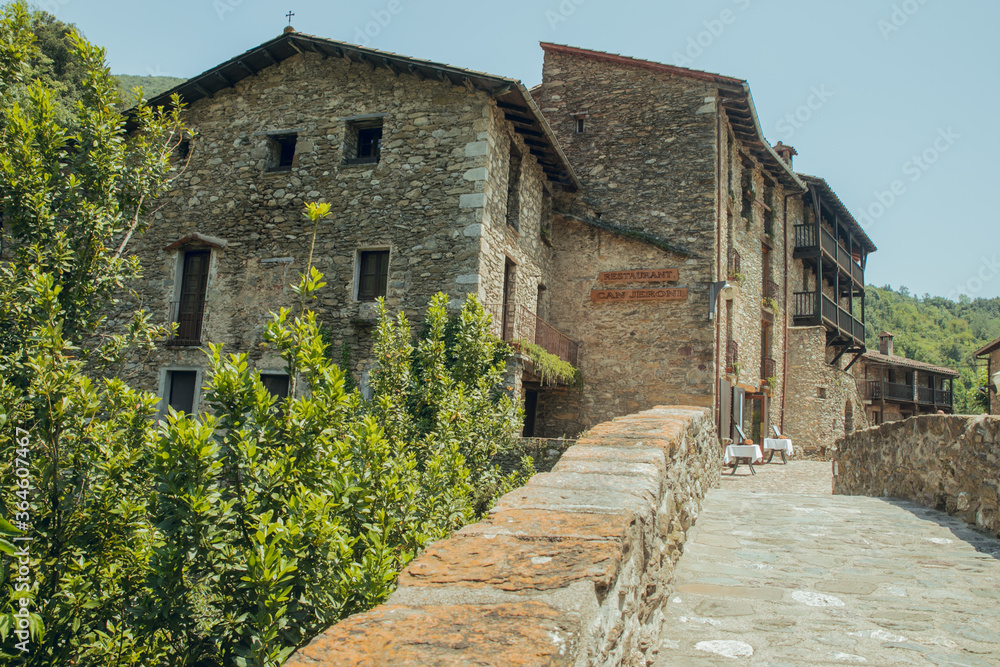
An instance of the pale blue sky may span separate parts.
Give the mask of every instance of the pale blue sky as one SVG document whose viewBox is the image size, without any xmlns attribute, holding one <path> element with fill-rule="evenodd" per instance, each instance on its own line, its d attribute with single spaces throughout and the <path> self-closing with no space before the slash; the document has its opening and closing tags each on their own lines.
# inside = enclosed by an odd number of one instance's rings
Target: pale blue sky
<svg viewBox="0 0 1000 667">
<path fill-rule="evenodd" d="M 881 248 L 869 261 L 868 282 L 909 287 L 914 294 L 1000 296 L 1000 223 L 997 212 L 1000 93 L 998 87 L 1000 4 L 994 0 L 716 0 L 700 2 L 625 0 L 507 0 L 487 3 L 453 0 L 355 0 L 346 3 L 315 0 L 177 0 L 170 2 L 123 0 L 36 0 L 36 5 L 78 25 L 92 42 L 105 46 L 115 73 L 193 76 L 281 33 L 286 11 L 294 11 L 293 26 L 303 32 L 521 79 L 530 87 L 541 80 L 541 40 L 614 52 L 748 79 L 765 133 L 772 144 L 780 139 L 797 147 L 796 170 L 826 178 Z"/>
</svg>

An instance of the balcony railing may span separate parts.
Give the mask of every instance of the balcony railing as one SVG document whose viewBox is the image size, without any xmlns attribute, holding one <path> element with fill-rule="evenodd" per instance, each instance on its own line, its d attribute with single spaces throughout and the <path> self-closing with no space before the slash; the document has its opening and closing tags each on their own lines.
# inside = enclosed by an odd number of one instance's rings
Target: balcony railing
<svg viewBox="0 0 1000 667">
<path fill-rule="evenodd" d="M 885 382 L 883 385 L 883 397 L 887 399 L 891 399 L 909 402 L 913 402 L 914 392 L 914 387 L 911 385 Z"/>
<path fill-rule="evenodd" d="M 735 364 L 738 364 L 739 356 L 739 347 L 737 341 L 734 340 L 730 340 L 727 345 L 726 360 L 727 373 L 733 373 Z"/>
<path fill-rule="evenodd" d="M 879 380 L 868 380 L 858 384 L 862 392 L 862 399 L 876 401 L 885 399 L 910 403 L 914 402 L 914 390 L 916 389 L 918 403 L 922 405 L 945 407 L 953 407 L 953 392 L 948 390 L 939 390 L 927 387 L 915 387 L 907 384 L 886 382 Z"/>
<path fill-rule="evenodd" d="M 953 392 L 949 390 L 935 390 L 935 404 L 939 406 L 946 406 L 953 407 Z"/>
<path fill-rule="evenodd" d="M 201 344 L 204 316 L 204 303 L 193 301 L 171 302 L 172 322 L 177 325 L 174 335 L 169 339 L 168 344 L 179 346 L 192 346 Z"/>
<path fill-rule="evenodd" d="M 811 292 L 795 292 L 793 296 L 794 300 L 794 317 L 798 319 L 817 320 L 821 317 L 824 322 L 836 327 L 860 342 L 865 341 L 865 324 L 825 295 L 821 298 L 822 310 L 821 314 L 816 314 L 816 291 Z"/>
<path fill-rule="evenodd" d="M 741 257 L 739 252 L 733 249 L 732 254 L 730 262 L 729 272 L 729 276 L 735 276 L 741 273 Z"/>
<path fill-rule="evenodd" d="M 854 259 L 848 249 L 843 246 L 829 231 L 815 224 L 801 224 L 795 226 L 795 251 L 815 252 L 818 246 L 822 246 L 822 251 L 835 262 L 859 284 L 864 284 L 864 272 L 860 265 Z"/>
<path fill-rule="evenodd" d="M 776 360 L 769 358 L 765 358 L 762 363 L 761 374 L 761 378 L 766 380 L 766 379 L 777 376 L 777 369 Z"/>
<path fill-rule="evenodd" d="M 507 304 L 505 313 L 503 304 L 488 304 L 483 307 L 492 317 L 493 333 L 503 340 L 510 342 L 521 340 L 533 343 L 566 362 L 577 365 L 578 359 L 579 344 L 560 332 L 523 305 Z"/>
</svg>

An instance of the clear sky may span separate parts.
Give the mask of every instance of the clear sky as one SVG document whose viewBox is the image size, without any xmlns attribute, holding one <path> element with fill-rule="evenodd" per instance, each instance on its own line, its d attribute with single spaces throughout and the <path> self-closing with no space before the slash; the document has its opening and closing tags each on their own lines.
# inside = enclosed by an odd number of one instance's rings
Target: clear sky
<svg viewBox="0 0 1000 667">
<path fill-rule="evenodd" d="M 36 0 L 37 6 L 78 25 L 90 40 L 105 47 L 114 73 L 193 76 L 280 34 L 288 11 L 296 12 L 291 23 L 302 32 L 521 79 L 529 87 L 541 81 L 542 52 L 537 42 L 548 41 L 607 51 L 748 79 L 767 139 L 797 147 L 796 170 L 826 178 L 866 229 L 880 250 L 869 259 L 867 278 L 872 285 L 906 286 L 916 295 L 1000 297 L 1000 217 L 998 213 L 1000 138 L 1000 39 L 1000 2 L 993 0 L 710 0 L 698 2 L 675 0 L 507 0 L 486 3 L 469 0 L 285 0 L 279 3 L 266 0 Z"/>
</svg>

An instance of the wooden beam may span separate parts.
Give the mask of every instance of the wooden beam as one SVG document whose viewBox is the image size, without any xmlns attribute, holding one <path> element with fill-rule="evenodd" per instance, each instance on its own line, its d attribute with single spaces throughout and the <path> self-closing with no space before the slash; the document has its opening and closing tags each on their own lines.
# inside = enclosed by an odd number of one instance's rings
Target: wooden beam
<svg viewBox="0 0 1000 667">
<path fill-rule="evenodd" d="M 528 129 L 521 127 L 515 126 L 514 131 L 521 135 L 542 138 L 546 137 L 543 132 Z"/>
<path fill-rule="evenodd" d="M 540 148 L 548 148 L 548 143 L 544 142 L 537 141 L 533 139 L 525 138 L 524 143 L 529 146 Z"/>
<path fill-rule="evenodd" d="M 506 110 L 518 112 L 524 114 L 530 113 L 527 107 L 506 102 L 497 100 L 497 107 L 501 109 Z"/>
<path fill-rule="evenodd" d="M 232 81 L 221 72 L 217 70 L 215 73 L 217 77 L 223 81 L 227 86 L 231 87 L 235 85 L 233 81 Z"/>
<path fill-rule="evenodd" d="M 295 43 L 295 40 L 289 40 L 289 43 L 292 47 L 298 54 L 303 55 L 304 53 L 300 47 Z"/>
<path fill-rule="evenodd" d="M 390 70 L 394 75 L 398 77 L 401 73 L 401 72 L 389 58 L 383 58 L 383 63 L 385 64 L 386 68 Z"/>
<path fill-rule="evenodd" d="M 462 78 L 463 85 L 471 92 L 477 92 L 478 89 L 474 82 L 468 77 L 466 76 Z"/>
<path fill-rule="evenodd" d="M 279 62 L 270 52 L 267 48 L 263 48 L 265 49 L 262 49 L 263 53 L 271 60 L 272 64 L 276 64 L 275 65 L 279 64 Z"/>
<path fill-rule="evenodd" d="M 408 64 L 408 72 L 422 82 L 426 78 L 424 74 L 413 64 Z"/>
<path fill-rule="evenodd" d="M 213 94 L 196 82 L 191 84 L 197 91 L 206 97 L 213 97 Z"/>
<path fill-rule="evenodd" d="M 245 70 L 251 75 L 257 75 L 257 70 L 256 70 L 242 60 L 240 60 L 236 63 Z"/>
<path fill-rule="evenodd" d="M 522 116 L 509 113 L 505 113 L 505 119 L 512 122 L 517 123 L 528 125 L 536 125 L 536 120 L 530 117 L 526 116 Z"/>
</svg>

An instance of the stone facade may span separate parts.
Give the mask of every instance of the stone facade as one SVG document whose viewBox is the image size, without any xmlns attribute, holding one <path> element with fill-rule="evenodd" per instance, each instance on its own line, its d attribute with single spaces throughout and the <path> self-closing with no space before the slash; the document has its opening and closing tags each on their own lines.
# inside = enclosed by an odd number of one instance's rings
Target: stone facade
<svg viewBox="0 0 1000 667">
<path fill-rule="evenodd" d="M 162 201 L 150 230 L 130 246 L 144 263 L 146 279 L 134 286 L 145 307 L 169 322 L 176 316 L 182 264 L 187 253 L 207 248 L 211 253 L 201 336 L 194 344 L 163 347 L 134 366 L 143 387 L 166 393 L 166 372 L 181 369 L 201 369 L 205 363 L 202 345 L 224 343 L 228 351 L 249 353 L 252 364 L 262 371 L 282 372 L 282 362 L 260 346 L 268 313 L 293 302 L 290 286 L 305 267 L 310 250 L 312 228 L 302 212 L 306 201 L 330 202 L 331 216 L 319 223 L 313 261 L 329 285 L 320 292 L 318 316 L 331 333 L 334 355 L 346 347 L 355 379 L 364 382 L 376 304 L 359 299 L 359 253 L 370 249 L 390 252 L 385 304 L 419 322 L 430 296 L 442 290 L 457 308 L 467 294 L 476 294 L 484 304 L 501 304 L 506 262 L 517 264 L 509 294 L 534 308 L 549 251 L 540 238 L 543 193 L 552 189 L 531 150 L 497 106 L 496 97 L 479 89 L 312 53 L 296 54 L 208 97 L 194 101 L 185 112 L 185 121 L 197 133 L 190 145 L 190 160 Z M 352 161 L 351 144 L 355 122 L 382 124 L 381 153 L 377 163 Z M 295 134 L 294 159 L 286 169 L 272 170 L 275 138 Z M 508 214 L 510 155 L 521 154 L 515 212 Z"/>
<path fill-rule="evenodd" d="M 787 397 L 787 418 L 782 430 L 803 452 L 824 454 L 833 449 L 837 439 L 856 430 L 868 427 L 865 406 L 858 392 L 855 375 L 842 369 L 846 364 L 844 358 L 831 365 L 833 351 L 827 345 L 827 330 L 823 327 L 793 327 L 788 329 L 789 343 L 788 353 L 789 379 Z"/>
<path fill-rule="evenodd" d="M 779 423 L 782 418 L 785 281 L 785 194 L 796 191 L 791 171 L 775 161 L 764 165 L 737 134 L 722 104 L 722 91 L 740 83 L 733 79 L 692 76 L 691 72 L 631 59 L 546 44 L 542 85 L 533 92 L 571 162 L 580 170 L 585 186 L 580 192 L 559 197 L 554 228 L 554 293 L 567 295 L 550 312 L 554 325 L 581 343 L 582 389 L 547 393 L 539 401 L 553 434 L 582 429 L 597 421 L 666 401 L 705 405 L 721 410 L 720 393 L 739 383 L 765 405 L 764 422 Z M 590 292 L 600 289 L 630 290 L 646 287 L 687 289 L 687 300 L 665 303 L 591 302 Z M 673 268 L 680 274 L 678 283 L 601 285 L 597 278 L 602 272 Z M 734 273 L 732 257 L 741 256 L 738 294 L 710 320 L 710 286 Z M 730 340 L 739 345 L 739 379 L 725 360 Z"/>
<path fill-rule="evenodd" d="M 856 433 L 838 441 L 834 462 L 834 493 L 845 495 L 861 495 L 901 498 L 949 513 L 982 530 L 1000 536 L 1000 418 L 927 415 L 883 425 Z"/>
<path fill-rule="evenodd" d="M 543 387 L 518 354 L 509 366 L 508 388 L 516 395 L 538 397 L 532 436 L 573 437 L 600 422 L 667 403 L 712 407 L 723 438 L 732 436 L 731 415 L 741 415 L 745 432 L 757 441 L 776 427 L 811 447 L 824 447 L 844 426 L 844 405 L 853 405 L 826 335 L 793 339 L 793 300 L 798 292 L 821 289 L 845 309 L 851 306 L 828 281 L 810 274 L 796 252 L 796 227 L 813 220 L 810 186 L 792 171 L 791 159 L 763 142 L 746 81 L 546 43 L 542 85 L 529 94 L 518 82 L 289 33 L 180 87 L 192 99 L 185 117 L 197 134 L 190 145 L 190 163 L 179 174 L 148 232 L 132 245 L 146 268 L 146 278 L 134 286 L 144 307 L 168 322 L 178 316 L 184 263 L 190 253 L 210 252 L 202 327 L 195 341 L 176 341 L 132 366 L 144 387 L 168 396 L 170 372 L 202 369 L 204 344 L 223 343 L 228 351 L 245 352 L 260 371 L 281 374 L 281 362 L 259 344 L 270 311 L 293 304 L 289 286 L 306 266 L 312 230 L 302 211 L 305 201 L 329 202 L 332 215 L 319 224 L 313 262 L 328 280 L 317 310 L 338 358 L 345 355 L 355 380 L 366 385 L 375 303 L 360 297 L 362 252 L 388 252 L 385 303 L 418 322 L 431 295 L 444 290 L 456 308 L 467 294 L 476 294 L 496 320 L 496 331 L 508 340 L 536 342 L 543 328 L 571 345 L 583 381 L 576 387 Z M 380 127 L 381 151 L 377 160 L 353 160 L 363 128 Z M 602 278 L 602 274 L 665 269 L 678 272 L 651 280 L 641 277 Z M 663 296 L 661 301 L 633 299 L 636 289 Z M 836 395 L 822 402 L 810 399 L 818 386 Z M 255 73 L 230 82 L 238 63 Z M 287 137 L 295 137 L 289 155 L 282 156 Z M 730 283 L 713 305 L 715 289 Z"/>
<path fill-rule="evenodd" d="M 672 571 L 707 491 L 719 483 L 721 449 L 710 410 L 703 408 L 661 407 L 594 427 L 586 438 L 568 450 L 551 474 L 536 475 L 528 485 L 504 496 L 486 521 L 464 528 L 452 538 L 433 544 L 401 573 L 398 588 L 386 604 L 335 625 L 292 656 L 287 665 L 484 664 L 613 665 L 649 665 L 659 648 L 664 606 L 671 592 Z"/>
</svg>

